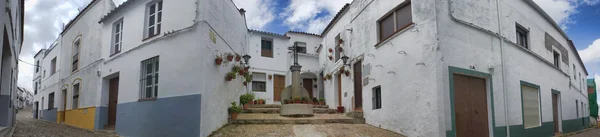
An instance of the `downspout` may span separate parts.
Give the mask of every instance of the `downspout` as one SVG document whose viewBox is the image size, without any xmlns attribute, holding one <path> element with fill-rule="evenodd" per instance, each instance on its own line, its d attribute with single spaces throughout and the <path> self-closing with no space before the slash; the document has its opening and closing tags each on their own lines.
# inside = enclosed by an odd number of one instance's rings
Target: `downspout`
<svg viewBox="0 0 600 137">
<path fill-rule="evenodd" d="M 503 97 L 504 101 L 503 106 L 504 104 L 505 114 L 505 120 L 506 132 L 506 136 L 509 137 L 510 135 L 510 124 L 508 120 L 508 112 L 509 110 L 507 104 L 507 94 L 505 81 L 506 81 L 505 69 L 504 60 L 504 56 L 503 52 L 504 46 L 504 41 L 502 38 L 502 37 L 499 37 L 500 43 L 500 51 L 501 61 L 502 81 Z M 500 14 L 501 10 L 499 6 L 499 1 L 501 0 L 496 0 L 497 13 L 498 25 L 498 30 L 500 34 L 502 36 L 502 32 L 501 29 L 502 23 L 500 20 Z"/>
<path fill-rule="evenodd" d="M 496 2 L 497 11 L 498 27 L 498 33 L 483 28 L 471 23 L 458 19 L 457 18 L 453 16 L 452 5 L 452 0 L 448 0 L 448 12 L 451 19 L 452 20 L 458 23 L 460 23 L 469 26 L 486 33 L 499 38 L 500 42 L 501 63 L 502 77 L 503 96 L 505 113 L 505 122 L 507 137 L 510 136 L 510 131 L 508 119 L 508 112 L 509 110 L 507 106 L 507 92 L 505 82 L 505 68 L 503 63 L 504 59 L 503 53 L 504 41 L 506 38 L 501 35 L 501 27 L 500 14 L 501 10 L 500 9 L 498 0 Z M 492 125 L 492 129 L 494 126 L 496 125 Z"/>
</svg>

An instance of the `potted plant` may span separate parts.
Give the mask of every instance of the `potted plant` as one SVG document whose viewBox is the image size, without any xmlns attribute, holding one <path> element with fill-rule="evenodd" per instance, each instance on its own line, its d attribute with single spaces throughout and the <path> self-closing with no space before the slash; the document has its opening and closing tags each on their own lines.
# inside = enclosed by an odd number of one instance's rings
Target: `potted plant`
<svg viewBox="0 0 600 137">
<path fill-rule="evenodd" d="M 326 77 L 329 81 L 330 80 L 332 79 L 332 75 L 331 74 L 327 74 Z"/>
<path fill-rule="evenodd" d="M 232 120 L 236 120 L 239 113 L 243 111 L 242 110 L 240 107 L 236 105 L 236 102 L 232 102 L 231 105 L 232 106 L 228 108 L 229 113 L 230 111 L 231 118 Z"/>
<path fill-rule="evenodd" d="M 343 73 L 347 76 L 350 76 L 350 71 L 347 70 Z"/>
<path fill-rule="evenodd" d="M 258 98 L 260 99 L 256 99 L 258 100 L 258 104 L 264 104 L 265 102 L 265 100 L 261 98 Z"/>
<path fill-rule="evenodd" d="M 337 112 L 340 113 L 344 113 L 345 110 L 343 106 L 338 106 L 337 108 Z"/>
<path fill-rule="evenodd" d="M 330 48 L 327 50 L 331 53 L 334 51 L 332 50 L 334 49 Z"/>
<path fill-rule="evenodd" d="M 241 56 L 238 54 L 236 54 L 235 57 L 235 61 L 238 62 L 241 60 Z"/>
<path fill-rule="evenodd" d="M 244 83 L 246 86 L 246 83 L 252 82 L 252 76 L 246 73 L 244 77 L 245 79 Z"/>
<path fill-rule="evenodd" d="M 245 80 L 243 83 L 244 86 L 247 86 L 247 82 Z"/>
<path fill-rule="evenodd" d="M 294 97 L 293 100 L 294 100 L 294 104 L 300 104 L 302 100 L 301 99 L 303 98 L 299 97 Z"/>
<path fill-rule="evenodd" d="M 329 60 L 333 60 L 333 57 L 330 55 L 328 56 Z"/>
<path fill-rule="evenodd" d="M 229 72 L 227 73 L 226 74 L 226 78 L 225 76 L 226 80 L 227 81 L 231 81 L 231 80 L 236 78 L 236 76 L 234 72 Z"/>
<path fill-rule="evenodd" d="M 342 39 L 338 39 L 338 43 L 341 44 L 345 41 Z"/>
<path fill-rule="evenodd" d="M 240 72 L 240 68 L 241 70 L 240 66 L 234 65 L 232 68 L 232 72 L 235 73 L 236 73 Z"/>
<path fill-rule="evenodd" d="M 343 48 L 340 46 L 339 48 L 338 46 L 338 51 L 341 52 L 343 52 Z"/>
<path fill-rule="evenodd" d="M 219 66 L 222 64 L 223 60 L 223 58 L 222 57 L 217 55 L 215 59 L 215 63 L 218 67 Z"/>
<path fill-rule="evenodd" d="M 325 98 L 320 98 L 319 101 L 320 106 L 321 105 L 325 105 Z"/>
<path fill-rule="evenodd" d="M 268 77 L 269 80 L 271 80 L 273 75 L 271 74 L 269 74 Z"/>
<path fill-rule="evenodd" d="M 313 101 L 313 105 L 319 105 L 318 101 L 316 97 L 313 97 L 312 100 Z"/>
<path fill-rule="evenodd" d="M 339 73 L 344 73 L 345 71 L 345 67 L 343 66 L 341 66 L 339 70 Z"/>
<path fill-rule="evenodd" d="M 322 80 L 325 81 L 328 79 L 326 77 L 322 77 Z"/>
<path fill-rule="evenodd" d="M 257 101 L 253 100 L 248 103 L 251 105 L 256 104 L 256 102 Z"/>
<path fill-rule="evenodd" d="M 283 104 L 288 104 L 289 102 L 288 103 L 289 100 L 288 99 L 284 99 L 283 102 Z"/>
<path fill-rule="evenodd" d="M 232 55 L 234 54 L 228 53 L 227 52 L 227 56 L 226 56 L 228 61 L 232 61 L 234 56 Z"/>
<path fill-rule="evenodd" d="M 251 93 L 247 93 L 240 96 L 240 103 L 243 104 L 243 108 L 245 111 L 248 107 L 248 103 L 253 100 L 254 100 L 255 96 L 255 95 Z"/>
<path fill-rule="evenodd" d="M 307 97 L 301 97 L 302 103 L 305 104 L 309 104 L 309 98 Z"/>
<path fill-rule="evenodd" d="M 244 67 L 244 71 L 247 72 L 248 72 L 248 71 L 250 67 L 249 66 L 245 66 L 247 67 Z"/>
</svg>

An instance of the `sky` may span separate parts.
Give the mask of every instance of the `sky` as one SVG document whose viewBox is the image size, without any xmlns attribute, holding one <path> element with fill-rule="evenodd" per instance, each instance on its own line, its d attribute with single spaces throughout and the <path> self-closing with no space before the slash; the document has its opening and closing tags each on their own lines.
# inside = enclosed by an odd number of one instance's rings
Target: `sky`
<svg viewBox="0 0 600 137">
<path fill-rule="evenodd" d="M 282 34 L 289 30 L 300 31 L 319 34 L 327 25 L 344 4 L 352 2 L 352 0 L 233 0 L 237 7 L 246 9 L 247 23 L 249 28 Z M 554 19 L 573 41 L 586 67 L 589 74 L 589 78 L 597 78 L 598 85 L 600 85 L 600 24 L 600 0 L 533 0 Z M 91 0 L 25 0 L 25 24 L 23 48 L 21 52 L 20 59 L 29 63 L 34 63 L 33 55 L 42 48 L 46 47 L 56 39 L 64 24 L 66 24 L 79 13 L 79 9 L 83 9 Z M 18 85 L 32 91 L 32 82 L 34 66 L 24 63 L 20 63 L 19 68 L 19 81 Z M 112 0 L 118 5 L 127 0 Z"/>
</svg>

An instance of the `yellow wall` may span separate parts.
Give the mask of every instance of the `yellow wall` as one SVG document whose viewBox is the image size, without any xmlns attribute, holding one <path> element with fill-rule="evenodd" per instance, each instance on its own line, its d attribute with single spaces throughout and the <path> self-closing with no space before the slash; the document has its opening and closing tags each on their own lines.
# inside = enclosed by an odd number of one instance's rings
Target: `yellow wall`
<svg viewBox="0 0 600 137">
<path fill-rule="evenodd" d="M 67 110 L 66 113 L 65 119 L 66 119 L 65 123 L 69 125 L 78 127 L 92 130 L 94 129 L 95 115 L 95 107 L 89 107 L 85 108 L 81 108 L 74 110 Z"/>
<path fill-rule="evenodd" d="M 64 120 L 62 120 L 62 115 L 66 112 L 62 111 L 58 111 L 56 116 L 57 116 L 56 120 L 58 120 L 55 122 L 60 123 Z"/>
</svg>

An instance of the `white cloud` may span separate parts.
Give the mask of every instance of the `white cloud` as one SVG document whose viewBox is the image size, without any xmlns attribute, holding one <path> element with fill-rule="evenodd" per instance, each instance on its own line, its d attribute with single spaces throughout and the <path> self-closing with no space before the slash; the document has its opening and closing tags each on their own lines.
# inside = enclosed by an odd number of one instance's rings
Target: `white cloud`
<svg viewBox="0 0 600 137">
<path fill-rule="evenodd" d="M 573 1 L 555 0 L 534 0 L 546 13 L 560 25 L 562 29 L 567 29 L 567 24 L 569 24 L 576 23 L 571 19 L 571 15 L 572 15 L 578 12 L 576 10 L 577 6 L 577 2 Z"/>
<path fill-rule="evenodd" d="M 583 62 L 591 64 L 598 63 L 600 63 L 600 38 L 596 40 L 590 45 L 586 48 L 578 51 L 581 58 Z"/>
<path fill-rule="evenodd" d="M 244 8 L 246 11 L 246 18 L 248 26 L 248 28 L 252 29 L 256 29 L 260 30 L 264 28 L 268 23 L 272 22 L 275 18 L 275 5 L 276 3 L 272 0 L 233 0 L 236 5 L 239 8 Z"/>
<path fill-rule="evenodd" d="M 347 3 L 351 2 L 353 0 L 329 0 L 325 1 L 315 0 L 291 0 L 290 4 L 285 9 L 280 15 L 284 20 L 284 24 L 289 27 L 293 30 L 304 31 L 312 33 L 321 33 L 321 32 L 331 20 L 336 13 Z M 316 16 L 323 13 L 327 13 L 322 16 Z"/>
</svg>

